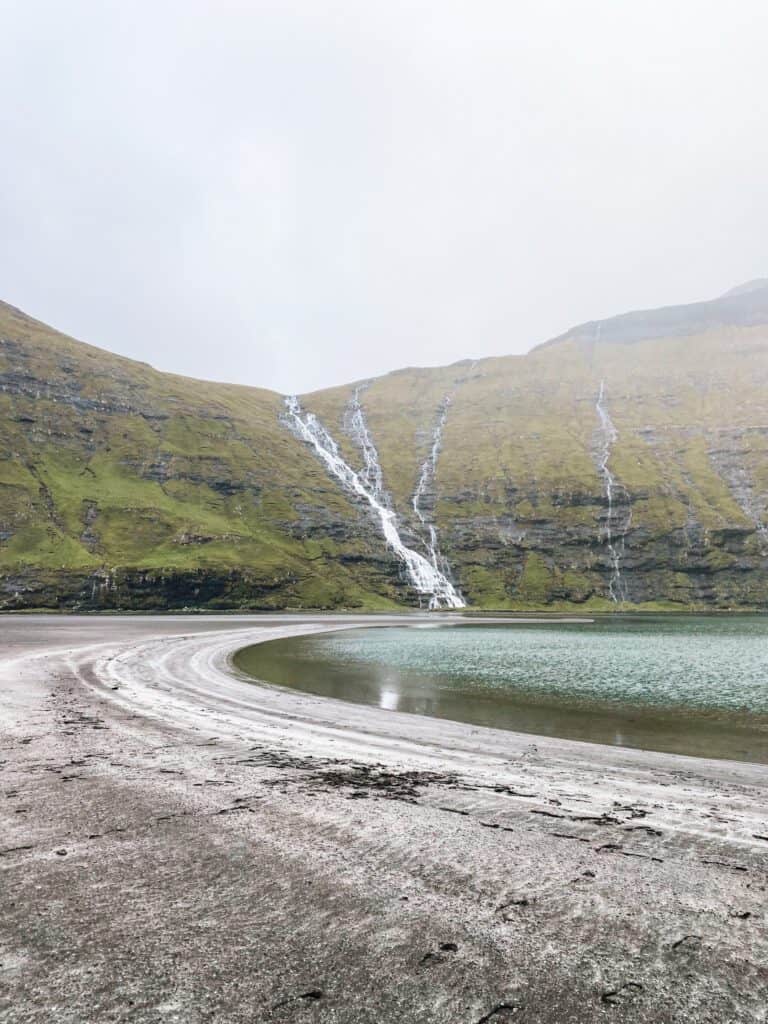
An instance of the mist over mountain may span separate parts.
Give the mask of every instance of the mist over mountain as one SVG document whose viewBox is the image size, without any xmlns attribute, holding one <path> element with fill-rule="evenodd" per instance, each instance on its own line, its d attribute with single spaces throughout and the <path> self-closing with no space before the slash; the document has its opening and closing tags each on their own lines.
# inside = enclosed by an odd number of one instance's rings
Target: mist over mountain
<svg viewBox="0 0 768 1024">
<path fill-rule="evenodd" d="M 762 278 L 737 286 L 715 299 L 703 302 L 630 312 L 604 320 L 585 323 L 571 329 L 563 335 L 545 344 L 555 344 L 566 339 L 587 341 L 602 340 L 607 342 L 626 343 L 657 338 L 679 337 L 701 333 L 722 327 L 753 326 L 765 325 L 768 315 L 768 279 Z"/>
<path fill-rule="evenodd" d="M 634 312 L 583 324 L 523 355 L 483 359 L 430 369 L 411 368 L 303 396 L 290 408 L 276 392 L 174 376 L 68 338 L 7 304 L 0 306 L 0 608 L 386 608 L 401 604 L 446 606 L 450 593 L 477 608 L 749 608 L 768 602 L 768 423 L 764 399 L 768 378 L 768 278 L 740 285 L 709 301 Z"/>
</svg>

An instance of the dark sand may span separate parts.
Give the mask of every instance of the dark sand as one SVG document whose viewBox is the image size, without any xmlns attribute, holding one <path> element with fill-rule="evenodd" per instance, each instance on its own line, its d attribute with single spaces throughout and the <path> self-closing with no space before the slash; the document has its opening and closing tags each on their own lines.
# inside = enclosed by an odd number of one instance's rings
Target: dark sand
<svg viewBox="0 0 768 1024">
<path fill-rule="evenodd" d="M 501 1024 L 509 1020 L 550 1024 L 607 1020 L 690 1024 L 768 1021 L 768 768 L 532 737 L 348 704 L 244 682 L 227 665 L 232 651 L 261 639 L 371 620 L 347 618 L 74 618 L 0 617 L 0 898 L 0 1019 L 4 1022 L 279 1022 Z"/>
</svg>

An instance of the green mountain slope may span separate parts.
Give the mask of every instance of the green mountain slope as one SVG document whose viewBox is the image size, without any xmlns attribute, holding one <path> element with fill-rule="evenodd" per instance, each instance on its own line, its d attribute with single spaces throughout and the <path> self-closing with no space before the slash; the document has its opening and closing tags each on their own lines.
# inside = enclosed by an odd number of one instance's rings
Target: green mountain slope
<svg viewBox="0 0 768 1024">
<path fill-rule="evenodd" d="M 328 484 L 324 472 L 280 423 L 281 398 L 267 391 L 201 382 L 169 375 L 66 338 L 8 306 L 0 304 L 0 601 L 5 608 L 57 604 L 114 607 L 255 606 L 390 605 L 400 590 L 397 570 L 346 496 Z"/>
<path fill-rule="evenodd" d="M 635 313 L 578 327 L 524 356 L 480 360 L 437 369 L 406 369 L 375 380 L 303 396 L 302 407 L 319 418 L 351 468 L 363 473 L 365 462 L 351 416 L 356 396 L 379 459 L 385 503 L 394 511 L 403 543 L 429 557 L 431 525 L 436 531 L 441 567 L 472 606 L 491 608 L 656 606 L 669 607 L 761 607 L 768 603 L 768 417 L 768 281 L 756 281 L 709 302 Z M 206 383 L 168 375 L 64 337 L 11 307 L 0 305 L 0 606 L 161 607 L 385 607 L 418 599 L 401 561 L 387 547 L 372 507 L 337 481 L 313 449 L 290 429 L 281 397 L 265 390 Z M 434 471 L 424 475 L 441 421 Z"/>
</svg>

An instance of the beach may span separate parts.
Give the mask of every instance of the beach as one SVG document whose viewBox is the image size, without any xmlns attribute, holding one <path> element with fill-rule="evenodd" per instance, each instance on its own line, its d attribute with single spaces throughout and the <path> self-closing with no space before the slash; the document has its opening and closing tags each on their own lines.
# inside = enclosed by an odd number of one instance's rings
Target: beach
<svg viewBox="0 0 768 1024">
<path fill-rule="evenodd" d="M 28 615 L 0 618 L 0 768 L 2 775 L 0 1020 L 12 1022 L 280 1022 L 498 1024 L 509 1020 L 554 1024 L 610 1020 L 697 1024 L 768 1021 L 768 768 L 526 735 L 358 705 L 251 682 L 230 664 L 235 651 L 260 641 L 342 628 L 414 622 L 414 616 L 329 615 L 98 617 Z"/>
</svg>

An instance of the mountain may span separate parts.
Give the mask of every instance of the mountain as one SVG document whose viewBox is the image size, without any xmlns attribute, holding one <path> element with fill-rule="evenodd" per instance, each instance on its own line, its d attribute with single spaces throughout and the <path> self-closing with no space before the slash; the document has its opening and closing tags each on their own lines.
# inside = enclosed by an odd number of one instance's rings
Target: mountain
<svg viewBox="0 0 768 1024">
<path fill-rule="evenodd" d="M 601 321 L 589 322 L 572 329 L 565 335 L 545 344 L 554 345 L 565 339 L 602 340 L 617 343 L 630 343 L 654 339 L 692 336 L 723 328 L 764 326 L 766 322 L 768 299 L 768 279 L 756 279 L 732 289 L 716 299 L 684 305 L 632 312 Z"/>
<path fill-rule="evenodd" d="M 486 359 L 433 369 L 413 368 L 300 397 L 290 409 L 275 392 L 175 377 L 68 338 L 0 302 L 0 608 L 387 608 L 404 603 L 461 603 L 480 608 L 753 608 L 768 605 L 768 280 L 763 278 L 706 302 L 635 312 L 579 326 L 522 356 Z"/>
</svg>

